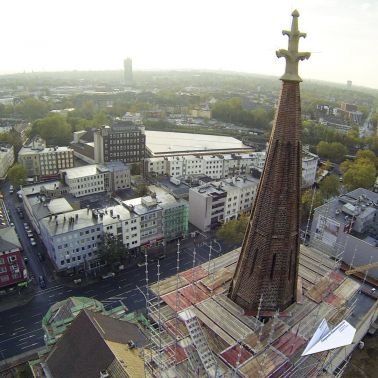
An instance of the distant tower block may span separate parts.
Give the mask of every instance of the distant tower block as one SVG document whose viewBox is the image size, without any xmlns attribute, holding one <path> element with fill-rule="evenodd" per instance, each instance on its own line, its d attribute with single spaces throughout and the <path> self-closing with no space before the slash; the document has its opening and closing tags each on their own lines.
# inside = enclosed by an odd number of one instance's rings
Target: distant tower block
<svg viewBox="0 0 378 378">
<path fill-rule="evenodd" d="M 349 80 L 347 82 L 347 88 L 350 89 L 352 88 L 352 82 L 353 81 Z"/>
<path fill-rule="evenodd" d="M 286 67 L 284 75 L 280 78 L 283 82 L 278 107 L 270 140 L 264 169 L 244 239 L 240 256 L 229 291 L 229 297 L 248 312 L 257 312 L 261 298 L 260 311 L 282 311 L 295 301 L 297 278 L 298 273 L 300 205 L 301 171 L 301 144 L 300 140 L 301 124 L 300 92 L 299 85 L 301 79 L 298 74 L 298 61 L 310 58 L 310 53 L 304 53 L 298 52 L 299 38 L 307 35 L 298 31 L 298 20 L 299 14 L 296 10 L 292 13 L 293 17 L 291 31 L 282 31 L 289 37 L 288 50 L 280 49 L 277 53 L 277 57 L 286 57 Z"/>
<path fill-rule="evenodd" d="M 133 78 L 132 63 L 132 59 L 130 58 L 128 58 L 124 60 L 124 84 L 127 85 L 132 85 L 133 83 Z"/>
</svg>

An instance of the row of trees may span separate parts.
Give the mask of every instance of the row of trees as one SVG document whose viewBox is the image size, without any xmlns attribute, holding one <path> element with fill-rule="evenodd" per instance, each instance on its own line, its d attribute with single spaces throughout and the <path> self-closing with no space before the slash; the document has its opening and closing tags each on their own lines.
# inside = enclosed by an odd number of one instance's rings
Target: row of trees
<svg viewBox="0 0 378 378">
<path fill-rule="evenodd" d="M 272 120 L 273 116 L 272 112 L 268 112 L 263 108 L 259 108 L 251 110 L 247 110 L 243 109 L 241 98 L 236 98 L 236 97 L 229 100 L 219 101 L 215 103 L 212 109 L 212 113 L 213 117 L 224 122 L 236 123 L 237 124 L 242 124 L 248 127 L 260 129 L 269 129 L 271 120 Z"/>
</svg>

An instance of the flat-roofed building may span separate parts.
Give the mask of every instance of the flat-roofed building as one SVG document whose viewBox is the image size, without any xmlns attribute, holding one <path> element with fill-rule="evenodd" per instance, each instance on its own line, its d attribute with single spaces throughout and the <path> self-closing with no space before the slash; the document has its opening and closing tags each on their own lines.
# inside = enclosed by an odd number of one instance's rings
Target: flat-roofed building
<svg viewBox="0 0 378 378">
<path fill-rule="evenodd" d="M 237 219 L 240 214 L 247 213 L 251 210 L 252 205 L 257 192 L 258 180 L 252 177 L 243 176 L 245 177 L 236 177 L 219 181 L 215 181 L 189 190 L 189 221 L 201 230 L 206 232 L 216 227 L 221 223 L 226 222 L 233 219 Z"/>
<path fill-rule="evenodd" d="M 44 177 L 58 174 L 60 170 L 74 167 L 74 158 L 73 149 L 65 146 L 46 147 L 45 143 L 41 138 L 35 137 L 29 144 L 22 147 L 18 154 L 18 162 L 25 167 L 28 176 L 33 176 Z"/>
<path fill-rule="evenodd" d="M 129 166 L 121 162 L 111 162 L 113 163 L 87 165 L 62 171 L 62 176 L 72 195 L 76 197 L 80 197 L 92 194 L 104 192 L 114 192 L 120 189 L 125 189 L 130 188 L 131 182 Z"/>
<path fill-rule="evenodd" d="M 139 163 L 145 156 L 145 134 L 144 127 L 129 121 L 118 120 L 111 126 L 104 126 L 101 128 L 96 130 L 94 134 L 94 159 L 96 163 L 104 163 L 116 161 L 120 161 L 124 163 Z"/>
<path fill-rule="evenodd" d="M 205 175 L 213 179 L 220 179 L 227 178 L 239 175 L 249 175 L 254 168 L 260 171 L 264 168 L 266 155 L 265 151 L 240 154 L 233 153 L 229 154 L 203 155 L 184 155 L 146 158 L 144 162 L 144 170 L 145 174 L 154 175 L 165 175 L 179 179 L 186 179 L 191 178 L 196 175 Z M 315 182 L 316 173 L 317 171 L 318 156 L 309 152 L 308 149 L 303 149 L 302 156 L 302 188 L 309 187 Z"/>
<path fill-rule="evenodd" d="M 377 216 L 378 194 L 363 188 L 359 188 L 330 200 L 325 204 L 315 209 L 312 224 L 310 235 L 310 244 L 327 252 L 333 257 L 342 251 L 341 258 L 344 263 L 358 267 L 378 260 L 378 225 Z M 368 270 L 368 276 L 378 279 L 378 268 Z"/>
<path fill-rule="evenodd" d="M 243 144 L 241 141 L 235 138 L 226 136 L 211 135 L 171 132 L 155 131 L 145 130 L 147 156 L 152 157 L 179 156 L 196 154 L 201 155 L 209 155 L 217 153 L 235 153 L 252 152 L 252 148 Z"/>
</svg>

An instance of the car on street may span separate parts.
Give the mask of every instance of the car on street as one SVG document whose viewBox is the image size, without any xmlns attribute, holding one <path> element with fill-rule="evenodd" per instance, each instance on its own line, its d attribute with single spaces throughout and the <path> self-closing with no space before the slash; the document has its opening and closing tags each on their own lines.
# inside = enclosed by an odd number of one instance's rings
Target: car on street
<svg viewBox="0 0 378 378">
<path fill-rule="evenodd" d="M 113 272 L 109 272 L 101 276 L 102 279 L 107 279 L 115 276 L 115 273 Z"/>
<path fill-rule="evenodd" d="M 37 244 L 34 238 L 30 238 L 30 243 L 32 246 L 36 246 Z"/>
<path fill-rule="evenodd" d="M 9 194 L 13 194 L 14 193 L 14 189 L 13 185 L 10 185 L 9 190 Z"/>
<path fill-rule="evenodd" d="M 31 230 L 27 230 L 26 232 L 28 237 L 31 238 L 34 236 L 32 231 Z"/>
<path fill-rule="evenodd" d="M 46 283 L 43 276 L 41 274 L 38 279 L 40 288 L 42 289 L 46 288 Z"/>
<path fill-rule="evenodd" d="M 23 212 L 20 212 L 19 214 L 19 218 L 22 219 L 24 219 L 24 215 Z"/>
<path fill-rule="evenodd" d="M 25 231 L 31 230 L 30 229 L 30 228 L 28 224 L 29 223 L 24 223 L 24 227 Z"/>
<path fill-rule="evenodd" d="M 45 260 L 44 254 L 40 252 L 39 253 L 38 251 L 37 256 L 39 260 L 40 262 L 41 260 L 41 262 Z"/>
</svg>

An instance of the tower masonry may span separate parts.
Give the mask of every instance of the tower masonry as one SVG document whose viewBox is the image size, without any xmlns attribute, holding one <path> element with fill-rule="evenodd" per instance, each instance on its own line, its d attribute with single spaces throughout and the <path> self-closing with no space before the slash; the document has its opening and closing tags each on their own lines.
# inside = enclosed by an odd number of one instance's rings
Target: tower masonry
<svg viewBox="0 0 378 378">
<path fill-rule="evenodd" d="M 282 311 L 295 301 L 298 271 L 299 241 L 301 170 L 301 112 L 299 83 L 302 81 L 298 74 L 298 61 L 310 58 L 310 53 L 298 51 L 299 38 L 307 35 L 298 31 L 298 21 L 299 13 L 295 10 L 292 14 L 292 23 L 290 31 L 283 30 L 283 34 L 289 37 L 288 50 L 283 49 L 277 50 L 277 57 L 284 57 L 286 61 L 286 67 L 284 75 L 280 78 L 283 82 L 279 101 L 279 105 L 275 118 L 265 165 L 247 229 L 245 234 L 239 259 L 229 291 L 229 297 L 248 312 L 267 311 Z"/>
</svg>

